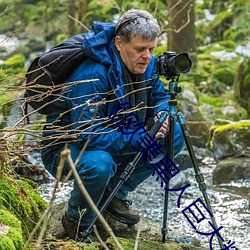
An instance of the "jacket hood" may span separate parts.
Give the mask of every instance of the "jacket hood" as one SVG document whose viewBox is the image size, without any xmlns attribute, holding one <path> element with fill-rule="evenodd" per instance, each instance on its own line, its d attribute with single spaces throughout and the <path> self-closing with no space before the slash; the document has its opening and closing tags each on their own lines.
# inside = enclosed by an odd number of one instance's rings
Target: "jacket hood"
<svg viewBox="0 0 250 250">
<path fill-rule="evenodd" d="M 93 59 L 102 63 L 110 65 L 112 64 L 112 60 L 111 58 L 113 54 L 114 43 L 113 39 L 115 34 L 115 24 L 111 23 L 107 23 L 94 21 L 92 27 L 90 31 L 86 33 L 83 42 L 83 48 L 85 51 L 86 55 Z"/>
</svg>

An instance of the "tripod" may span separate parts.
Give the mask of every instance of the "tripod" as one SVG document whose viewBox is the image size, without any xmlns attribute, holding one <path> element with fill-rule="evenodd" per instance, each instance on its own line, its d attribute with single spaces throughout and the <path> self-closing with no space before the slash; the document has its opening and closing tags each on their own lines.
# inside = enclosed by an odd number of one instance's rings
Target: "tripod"
<svg viewBox="0 0 250 250">
<path fill-rule="evenodd" d="M 177 104 L 176 95 L 182 91 L 182 88 L 178 86 L 179 75 L 176 79 L 172 78 L 172 79 L 169 83 L 169 92 L 170 96 L 169 105 L 169 115 L 168 113 L 169 121 L 168 145 L 168 155 L 171 160 L 174 161 L 174 125 L 176 116 L 181 128 L 182 132 L 186 145 L 190 158 L 194 168 L 195 173 L 195 177 L 200 190 L 202 192 L 205 203 L 207 207 L 210 212 L 210 217 L 213 225 L 215 229 L 219 229 L 218 228 L 209 199 L 206 190 L 206 186 L 203 175 L 201 172 L 190 141 L 189 134 L 187 130 L 183 114 L 180 112 L 177 113 Z M 162 231 L 162 242 L 164 243 L 166 242 L 167 226 L 168 202 L 168 196 L 169 182 L 167 182 L 165 191 L 164 210 L 163 222 Z M 219 244 L 222 250 L 224 248 L 224 244 L 222 242 L 221 238 L 216 234 Z"/>
</svg>

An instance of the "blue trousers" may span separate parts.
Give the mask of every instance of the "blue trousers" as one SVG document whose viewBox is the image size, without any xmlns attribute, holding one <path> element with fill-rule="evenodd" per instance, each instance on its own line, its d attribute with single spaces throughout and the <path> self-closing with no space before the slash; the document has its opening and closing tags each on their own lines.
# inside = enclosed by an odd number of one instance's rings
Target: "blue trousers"
<svg viewBox="0 0 250 250">
<path fill-rule="evenodd" d="M 99 204 L 106 189 L 111 191 L 116 185 L 119 182 L 121 174 L 129 162 L 133 160 L 134 155 L 117 156 L 101 150 L 93 150 L 89 151 L 87 150 L 82 155 L 77 165 L 77 171 L 83 183 L 96 205 Z M 79 189 L 78 185 L 75 181 L 68 204 L 68 216 L 77 222 L 81 216 L 80 217 L 80 212 L 86 209 L 86 211 L 81 219 L 81 226 L 88 226 L 91 222 L 93 220 L 94 214 Z M 135 169 L 126 182 L 122 185 L 117 194 L 116 197 L 125 200 L 129 192 L 134 190 L 153 173 L 153 170 L 148 170 L 148 165 L 141 159 L 136 166 Z M 62 149 L 55 150 L 51 147 L 42 151 L 42 159 L 45 167 L 55 178 L 60 158 L 60 153 Z M 184 139 L 180 127 L 178 123 L 175 123 L 174 150 L 175 156 L 184 149 L 185 145 Z M 71 156 L 74 162 L 80 153 L 81 149 L 77 147 L 74 143 L 68 145 L 71 152 Z M 63 170 L 63 175 L 66 175 L 70 169 L 69 165 L 66 163 Z"/>
</svg>

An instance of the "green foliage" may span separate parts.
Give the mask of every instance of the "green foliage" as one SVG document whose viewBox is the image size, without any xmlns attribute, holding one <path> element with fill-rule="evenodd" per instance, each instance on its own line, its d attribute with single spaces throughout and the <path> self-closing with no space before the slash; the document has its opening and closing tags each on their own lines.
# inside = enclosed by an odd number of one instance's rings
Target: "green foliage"
<svg viewBox="0 0 250 250">
<path fill-rule="evenodd" d="M 8 69 L 12 67 L 20 68 L 24 67 L 25 62 L 25 58 L 24 55 L 20 54 L 16 54 L 4 61 L 3 65 L 2 63 L 2 68 L 3 70 Z"/>
<path fill-rule="evenodd" d="M 241 0 L 237 1 L 233 0 L 224 1 L 218 0 L 213 1 L 209 0 L 205 0 L 200 4 L 196 4 L 196 13 L 198 22 L 196 26 L 197 36 L 197 40 L 199 44 L 203 43 L 207 43 L 208 36 L 210 39 L 209 43 L 212 42 L 226 40 L 230 40 L 236 42 L 236 45 L 240 44 L 244 45 L 249 42 L 250 32 L 249 26 L 245 24 L 250 23 L 250 17 L 249 13 L 250 9 L 250 2 L 246 0 Z M 205 19 L 204 12 L 205 9 L 214 15 L 214 19 L 208 20 Z"/>
<path fill-rule="evenodd" d="M 12 56 L 6 60 L 4 62 L 1 66 L 2 70 L 0 72 L 0 84 L 5 84 L 6 80 L 6 78 L 16 76 L 21 73 L 26 71 L 25 70 L 24 66 L 25 64 L 25 59 L 24 55 L 20 54 L 17 54 Z M 17 77 L 16 78 L 12 78 L 12 81 L 11 81 L 13 85 L 19 85 L 22 83 L 22 79 Z M 10 85 L 10 82 L 7 83 Z"/>
<path fill-rule="evenodd" d="M 213 73 L 213 78 L 223 84 L 228 86 L 232 86 L 234 82 L 235 74 L 235 70 L 231 69 L 228 67 L 220 67 L 222 68 L 217 68 Z"/>
</svg>

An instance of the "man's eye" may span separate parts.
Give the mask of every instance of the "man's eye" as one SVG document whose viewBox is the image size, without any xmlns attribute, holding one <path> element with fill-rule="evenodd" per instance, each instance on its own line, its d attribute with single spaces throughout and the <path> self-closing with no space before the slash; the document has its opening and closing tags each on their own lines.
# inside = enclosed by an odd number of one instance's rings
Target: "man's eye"
<svg viewBox="0 0 250 250">
<path fill-rule="evenodd" d="M 145 50 L 142 48 L 137 48 L 136 51 L 139 52 L 143 52 Z"/>
</svg>

